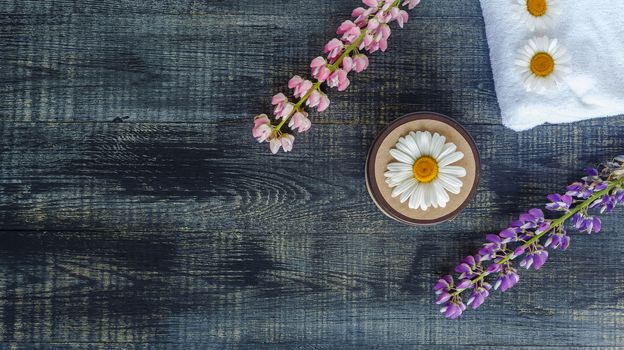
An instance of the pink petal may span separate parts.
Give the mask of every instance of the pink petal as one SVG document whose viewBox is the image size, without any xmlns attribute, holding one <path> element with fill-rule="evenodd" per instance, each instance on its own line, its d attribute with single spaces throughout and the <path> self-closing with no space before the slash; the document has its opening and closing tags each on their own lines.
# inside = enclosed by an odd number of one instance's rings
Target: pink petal
<svg viewBox="0 0 624 350">
<path fill-rule="evenodd" d="M 345 33 L 351 29 L 355 27 L 357 28 L 357 27 L 352 21 L 348 20 L 346 20 L 340 25 L 336 33 L 336 34 L 341 35 Z"/>
<path fill-rule="evenodd" d="M 280 137 L 282 147 L 283 147 L 284 152 L 288 152 L 292 151 L 294 139 L 295 139 L 293 135 L 287 134 L 283 134 L 281 138 Z"/>
<path fill-rule="evenodd" d="M 323 66 L 327 63 L 324 57 L 320 56 L 312 60 L 311 64 L 310 65 L 311 68 L 315 68 Z"/>
<path fill-rule="evenodd" d="M 272 101 L 272 105 L 277 105 L 287 100 L 286 96 L 282 93 L 279 93 L 274 96 L 273 95 Z"/>
<path fill-rule="evenodd" d="M 344 58 L 342 62 L 342 67 L 346 72 L 350 72 L 353 68 L 353 60 L 352 58 L 347 56 L 347 57 Z"/>
<path fill-rule="evenodd" d="M 296 75 L 294 77 L 289 80 L 288 85 L 289 88 L 292 89 L 299 85 L 303 80 L 300 76 Z"/>
<path fill-rule="evenodd" d="M 276 138 L 275 138 L 271 140 L 269 145 L 272 153 L 275 154 L 277 153 L 282 145 L 280 139 Z"/>
<path fill-rule="evenodd" d="M 311 107 L 315 107 L 319 104 L 320 100 L 320 94 L 318 90 L 314 90 L 307 99 L 306 104 L 307 105 Z"/>
<path fill-rule="evenodd" d="M 362 0 L 362 2 L 366 5 L 370 7 L 376 8 L 378 4 L 378 1 L 376 0 Z"/>
<path fill-rule="evenodd" d="M 322 112 L 328 108 L 330 104 L 330 101 L 326 94 L 322 94 L 320 97 L 319 106 L 318 104 L 317 110 L 320 112 Z"/>
</svg>

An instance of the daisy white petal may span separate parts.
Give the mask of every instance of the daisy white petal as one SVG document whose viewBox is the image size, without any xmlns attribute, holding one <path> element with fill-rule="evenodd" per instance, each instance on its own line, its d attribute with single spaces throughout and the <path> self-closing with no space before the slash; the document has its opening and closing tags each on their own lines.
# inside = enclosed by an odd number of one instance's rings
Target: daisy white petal
<svg viewBox="0 0 624 350">
<path fill-rule="evenodd" d="M 388 164 L 387 169 L 390 171 L 412 171 L 412 165 L 410 164 L 403 163 L 397 162 L 392 163 Z"/>
<path fill-rule="evenodd" d="M 413 164 L 414 160 L 411 156 L 397 149 L 390 149 L 390 154 L 397 160 L 404 163 L 409 164 Z"/>
<path fill-rule="evenodd" d="M 441 159 L 438 163 L 440 167 L 444 167 L 445 166 L 461 160 L 464 156 L 463 152 L 462 152 L 457 151 L 452 153 Z"/>
<path fill-rule="evenodd" d="M 403 203 L 407 201 L 414 192 L 415 191 L 418 184 L 415 180 L 410 187 L 406 191 L 401 194 L 400 198 L 400 202 Z"/>
<path fill-rule="evenodd" d="M 413 135 L 415 135 L 412 131 L 410 134 L 405 137 L 405 144 L 410 148 L 411 152 L 411 153 L 414 157 L 416 159 L 420 157 L 422 153 L 419 149 L 415 139 Z"/>
<path fill-rule="evenodd" d="M 431 185 L 429 184 L 423 184 L 423 200 L 421 204 L 421 209 L 426 211 L 427 207 L 431 206 L 431 198 L 432 194 Z"/>
<path fill-rule="evenodd" d="M 434 181 L 432 184 L 434 190 L 436 194 L 437 202 L 438 200 L 438 205 L 443 208 L 447 206 L 446 205 L 450 200 L 450 198 L 448 194 L 444 189 L 442 185 L 438 181 Z"/>
<path fill-rule="evenodd" d="M 441 152 L 436 158 L 437 161 L 440 161 L 441 159 L 455 151 L 457 148 L 458 147 L 454 144 L 452 143 L 449 143 L 445 144 Z"/>
<path fill-rule="evenodd" d="M 400 150 L 411 157 L 413 157 L 413 153 L 411 149 L 405 143 L 405 138 L 400 138 L 397 144 L 396 143 L 396 148 Z"/>
<path fill-rule="evenodd" d="M 458 194 L 463 184 L 459 179 L 449 175 L 445 174 L 439 174 L 438 179 L 439 180 L 441 185 L 448 191 L 454 194 Z"/>
<path fill-rule="evenodd" d="M 422 188 L 421 184 L 417 184 L 415 188 L 414 187 L 413 192 L 411 195 L 408 205 L 410 209 L 417 209 L 420 205 L 419 199 L 420 201 L 419 191 L 422 191 L 421 186 Z"/>
<path fill-rule="evenodd" d="M 437 133 L 435 133 L 432 138 L 432 142 L 431 149 L 429 155 L 433 158 L 437 158 L 442 150 L 444 146 L 446 139 L 445 137 L 440 135 Z"/>
<path fill-rule="evenodd" d="M 431 134 L 427 135 L 427 134 L 428 133 L 419 131 L 416 136 L 417 140 L 417 144 L 420 151 L 422 155 L 428 155 L 430 154 Z"/>
<path fill-rule="evenodd" d="M 411 179 L 407 179 L 402 182 L 396 187 L 393 190 L 391 195 L 393 198 L 398 196 L 409 189 L 410 189 L 411 185 L 415 183 L 416 182 L 413 178 Z"/>
<path fill-rule="evenodd" d="M 453 166 L 449 165 L 440 168 L 439 172 L 445 174 L 451 175 L 457 177 L 465 177 L 466 175 L 466 171 L 463 167 L 457 166 Z"/>
<path fill-rule="evenodd" d="M 399 185 L 399 184 L 408 179 L 413 179 L 413 175 L 409 172 L 405 172 L 395 176 L 388 178 L 386 182 L 392 187 Z"/>
</svg>

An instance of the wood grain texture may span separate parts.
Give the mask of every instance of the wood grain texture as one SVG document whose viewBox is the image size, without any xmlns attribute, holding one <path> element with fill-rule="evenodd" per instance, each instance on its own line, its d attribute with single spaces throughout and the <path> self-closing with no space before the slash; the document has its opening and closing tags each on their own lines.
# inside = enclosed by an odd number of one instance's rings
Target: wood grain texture
<svg viewBox="0 0 624 350">
<path fill-rule="evenodd" d="M 624 151 L 624 118 L 618 117 L 557 126 L 548 125 L 518 134 L 501 126 L 478 1 L 465 0 L 425 1 L 413 11 L 406 29 L 394 31 L 389 52 L 371 57 L 371 69 L 353 79 L 349 91 L 334 94 L 329 112 L 314 117 L 314 128 L 297 139 L 295 152 L 272 157 L 249 136 L 250 117 L 269 108 L 270 96 L 295 72 L 305 73 L 307 64 L 358 1 L 300 0 L 233 1 L 163 0 L 122 1 L 0 0 L 0 76 L 0 316 L 0 348 L 40 348 L 141 349 L 145 348 L 226 349 L 379 349 L 620 348 L 624 347 L 624 293 L 622 209 L 605 218 L 603 234 L 592 237 L 575 234 L 570 251 L 554 253 L 541 272 L 521 272 L 521 284 L 506 294 L 495 293 L 479 311 L 453 323 L 438 316 L 431 287 L 436 279 L 481 244 L 485 234 L 500 229 L 520 211 L 543 203 L 545 194 L 560 190 L 587 167 Z M 428 228 L 406 227 L 384 217 L 369 198 L 364 181 L 364 158 L 375 135 L 396 117 L 416 110 L 432 110 L 453 116 L 473 134 L 483 160 L 482 179 L 476 199 L 455 221 Z"/>
</svg>

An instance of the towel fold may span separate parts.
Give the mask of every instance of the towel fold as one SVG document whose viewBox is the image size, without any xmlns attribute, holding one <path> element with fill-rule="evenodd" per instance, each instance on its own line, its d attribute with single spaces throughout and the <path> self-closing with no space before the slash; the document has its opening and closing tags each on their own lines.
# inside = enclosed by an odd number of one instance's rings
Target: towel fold
<svg viewBox="0 0 624 350">
<path fill-rule="evenodd" d="M 518 9 L 512 5 L 513 0 L 480 0 L 484 18 L 496 91 L 504 125 L 517 131 L 525 130 L 546 123 L 566 123 L 599 117 L 612 116 L 624 114 L 624 0 L 556 0 L 561 11 L 552 29 L 532 31 L 513 14 Z M 570 57 L 569 72 L 565 74 L 560 88 L 540 94 L 526 91 L 514 62 L 519 49 L 525 46 L 529 38 L 547 36 L 551 38 L 557 38 L 561 45 L 567 49 Z"/>
</svg>

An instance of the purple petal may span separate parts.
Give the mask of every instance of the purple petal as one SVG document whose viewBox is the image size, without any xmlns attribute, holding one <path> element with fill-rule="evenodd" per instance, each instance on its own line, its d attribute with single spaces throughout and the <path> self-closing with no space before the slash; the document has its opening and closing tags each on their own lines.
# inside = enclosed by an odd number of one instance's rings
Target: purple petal
<svg viewBox="0 0 624 350">
<path fill-rule="evenodd" d="M 436 304 L 440 304 L 444 303 L 450 299 L 451 297 L 451 295 L 450 294 L 445 292 L 445 293 L 440 294 L 436 300 Z"/>
<path fill-rule="evenodd" d="M 529 209 L 529 214 L 536 218 L 541 219 L 545 218 L 544 217 L 544 214 L 542 210 L 535 208 L 530 210 Z"/>
<path fill-rule="evenodd" d="M 456 289 L 461 290 L 465 289 L 472 285 L 472 281 L 469 279 L 464 279 L 457 285 Z"/>
</svg>

